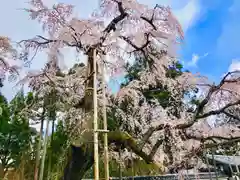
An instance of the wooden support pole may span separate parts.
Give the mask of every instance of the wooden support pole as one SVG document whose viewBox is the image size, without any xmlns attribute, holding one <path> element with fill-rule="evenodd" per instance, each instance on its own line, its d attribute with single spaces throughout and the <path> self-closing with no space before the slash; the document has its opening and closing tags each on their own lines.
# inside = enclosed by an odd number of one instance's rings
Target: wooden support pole
<svg viewBox="0 0 240 180">
<path fill-rule="evenodd" d="M 40 160 L 40 154 L 42 143 L 41 145 L 42 141 L 41 143 L 42 139 L 43 130 L 44 120 L 45 110 L 43 107 L 43 111 L 41 117 L 40 133 L 39 141 L 37 146 L 36 161 L 34 173 L 34 180 L 38 180 Z"/>
<path fill-rule="evenodd" d="M 48 136 L 49 124 L 49 120 L 48 118 L 46 126 L 46 130 L 44 140 L 44 150 L 41 163 L 41 167 L 40 171 L 39 180 L 43 180 L 44 174 L 45 161 L 47 150 Z"/>
<path fill-rule="evenodd" d="M 102 87 L 103 103 L 103 130 L 105 131 L 104 134 L 104 162 L 105 176 L 105 180 L 109 180 L 109 164 L 108 147 L 108 139 L 107 120 L 106 103 L 106 91 L 105 74 L 105 68 L 103 63 L 102 68 Z"/>
<path fill-rule="evenodd" d="M 92 49 L 90 53 L 91 56 L 92 54 L 93 60 L 93 84 L 94 82 L 93 87 L 93 109 L 94 113 L 93 118 L 93 122 L 94 136 L 93 134 L 94 140 L 94 180 L 99 180 L 99 160 L 98 143 L 98 112 L 97 105 L 98 107 L 97 98 L 97 71 L 96 54 L 96 49 Z"/>
</svg>

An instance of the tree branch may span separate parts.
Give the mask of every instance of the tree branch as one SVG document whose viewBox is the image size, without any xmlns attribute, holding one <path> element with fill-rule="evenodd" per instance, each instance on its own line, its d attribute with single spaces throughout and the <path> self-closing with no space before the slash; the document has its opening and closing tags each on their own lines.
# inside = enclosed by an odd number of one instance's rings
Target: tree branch
<svg viewBox="0 0 240 180">
<path fill-rule="evenodd" d="M 115 131 L 113 131 L 108 133 L 108 140 L 110 144 L 113 143 L 117 144 L 115 145 L 121 145 L 119 146 L 124 147 L 130 149 L 136 154 L 142 158 L 147 162 L 145 163 L 152 163 L 153 161 L 152 157 L 151 157 L 144 152 L 142 150 L 138 145 L 132 136 L 125 132 Z"/>
<path fill-rule="evenodd" d="M 153 147 L 149 155 L 149 156 L 152 160 L 153 158 L 157 152 L 157 151 L 162 144 L 163 143 L 163 139 L 159 138 Z"/>
<path fill-rule="evenodd" d="M 153 21 L 155 13 L 155 11 L 159 6 L 156 4 L 153 11 L 151 18 L 151 19 L 146 18 L 148 17 L 141 16 L 140 18 L 144 20 L 150 24 L 153 28 L 155 30 L 157 30 L 157 28 L 154 24 Z"/>
<path fill-rule="evenodd" d="M 239 121 L 240 123 L 240 117 L 232 114 L 228 112 L 225 110 L 224 109 L 223 114 L 224 114 L 229 117 Z"/>
<path fill-rule="evenodd" d="M 123 20 L 126 16 L 127 18 L 128 13 L 124 11 L 122 4 L 122 2 L 118 2 L 117 0 L 111 0 L 114 1 L 116 4 L 117 2 L 119 13 L 120 11 L 120 15 L 114 18 L 108 25 L 104 30 L 104 32 L 109 33 L 112 31 L 115 31 L 116 29 L 116 24 Z"/>
<path fill-rule="evenodd" d="M 218 143 L 211 143 L 205 144 L 205 148 L 211 148 L 220 146 L 229 145 L 239 142 L 240 142 L 240 137 L 235 137 L 237 138 L 229 139 L 228 140 Z"/>
<path fill-rule="evenodd" d="M 198 119 L 205 118 L 212 115 L 217 115 L 223 113 L 227 115 L 228 114 L 230 114 L 225 111 L 227 108 L 234 106 L 235 105 L 236 105 L 240 104 L 240 100 L 238 100 L 232 103 L 230 103 L 221 108 L 217 110 L 213 110 L 198 116 L 195 118 Z"/>
<path fill-rule="evenodd" d="M 234 101 L 236 102 L 229 103 L 223 107 L 217 110 L 210 111 L 206 113 L 202 114 L 202 112 L 204 108 L 207 104 L 211 98 L 214 92 L 220 90 L 225 83 L 232 83 L 239 82 L 239 78 L 233 79 L 227 79 L 229 76 L 235 73 L 239 73 L 240 71 L 234 71 L 232 72 L 228 72 L 223 78 L 217 86 L 216 85 L 212 85 L 209 90 L 205 98 L 201 101 L 197 107 L 193 117 L 192 121 L 189 122 L 184 124 L 180 124 L 176 127 L 179 129 L 183 129 L 191 127 L 192 125 L 200 119 L 208 117 L 212 115 L 217 115 L 222 113 L 226 114 L 225 110 L 230 107 L 236 105 L 240 104 L 240 100 Z"/>
</svg>

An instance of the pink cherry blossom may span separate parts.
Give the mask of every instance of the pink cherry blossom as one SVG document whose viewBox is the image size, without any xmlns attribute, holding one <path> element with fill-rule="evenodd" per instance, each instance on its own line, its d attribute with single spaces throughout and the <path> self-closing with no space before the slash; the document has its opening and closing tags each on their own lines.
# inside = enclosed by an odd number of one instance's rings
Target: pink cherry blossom
<svg viewBox="0 0 240 180">
<path fill-rule="evenodd" d="M 159 164 L 160 160 L 166 166 L 180 169 L 190 164 L 196 164 L 200 154 L 207 148 L 220 145 L 239 138 L 239 129 L 225 122 L 218 126 L 209 126 L 208 118 L 214 116 L 237 119 L 237 111 L 240 103 L 239 94 L 239 76 L 238 72 L 227 74 L 218 85 L 211 83 L 202 75 L 184 72 L 174 79 L 166 75 L 168 68 L 177 62 L 174 51 L 184 38 L 184 34 L 179 23 L 173 15 L 169 7 L 157 5 L 151 8 L 134 0 L 101 0 L 99 8 L 87 20 L 72 16 L 73 6 L 61 3 L 50 7 L 45 6 L 41 0 L 32 0 L 30 4 L 32 8 L 26 9 L 32 19 L 37 20 L 48 34 L 46 37 L 40 35 L 20 42 L 25 52 L 37 52 L 44 49 L 49 50 L 49 60 L 45 67 L 36 75 L 28 75 L 27 79 L 31 88 L 43 97 L 53 89 L 57 92 L 59 98 L 57 102 L 59 110 L 65 115 L 66 121 L 72 125 L 84 129 L 91 128 L 88 114 L 84 114 L 82 103 L 85 97 L 86 66 L 75 66 L 70 73 L 59 74 L 58 53 L 65 47 L 69 47 L 79 52 L 87 54 L 90 48 L 95 48 L 97 52 L 97 62 L 99 66 L 105 64 L 106 69 L 110 76 L 124 74 L 124 66 L 131 57 L 144 59 L 145 66 L 138 74 L 139 78 L 130 82 L 115 95 L 107 94 L 108 110 L 115 109 L 114 117 L 122 123 L 119 130 L 129 133 L 139 144 L 140 150 L 148 155 L 149 159 Z M 171 92 L 167 100 L 168 105 L 164 108 L 162 100 L 154 97 L 149 100 L 145 93 L 154 90 Z M 194 94 L 196 87 L 204 92 L 197 104 L 191 105 L 185 101 L 186 92 Z M 99 108 L 101 104 L 102 97 L 100 88 L 98 87 Z M 124 158 L 129 158 L 130 153 L 126 150 L 123 154 Z M 117 155 L 113 151 L 112 156 Z M 102 75 L 99 70 L 98 75 Z"/>
<path fill-rule="evenodd" d="M 12 47 L 10 39 L 8 37 L 0 36 L 0 79 L 3 80 L 5 79 L 7 73 L 11 79 L 15 79 L 19 72 L 20 66 L 16 63 L 17 55 L 17 51 Z"/>
</svg>

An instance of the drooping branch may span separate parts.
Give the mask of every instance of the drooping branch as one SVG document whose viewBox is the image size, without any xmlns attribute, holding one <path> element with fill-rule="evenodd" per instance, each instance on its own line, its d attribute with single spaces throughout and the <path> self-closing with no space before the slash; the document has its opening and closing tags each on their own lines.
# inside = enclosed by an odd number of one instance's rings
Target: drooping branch
<svg viewBox="0 0 240 180">
<path fill-rule="evenodd" d="M 206 97 L 200 102 L 196 110 L 195 118 L 197 119 L 201 117 L 201 116 L 198 115 L 203 111 L 204 106 L 208 103 L 214 92 L 218 91 L 219 90 L 223 87 L 224 84 L 229 83 L 239 82 L 239 78 L 235 79 L 226 79 L 231 75 L 237 73 L 239 73 L 240 71 L 232 71 L 234 72 L 229 72 L 225 75 L 217 86 L 213 85 L 210 88 L 208 92 Z M 224 109 L 223 107 L 223 110 L 231 106 L 233 106 L 239 103 L 236 102 L 234 103 L 229 103 L 229 105 L 226 105 Z M 208 116 L 212 115 L 210 112 Z"/>
<path fill-rule="evenodd" d="M 240 104 L 240 100 L 237 100 L 237 101 L 230 103 L 227 104 L 223 107 L 217 110 L 213 110 L 205 113 L 196 117 L 198 119 L 204 118 L 208 117 L 212 115 L 217 115 L 223 113 L 227 115 L 230 114 L 226 112 L 226 109 L 233 106 Z"/>
<path fill-rule="evenodd" d="M 196 123 L 199 119 L 206 118 L 210 116 L 215 115 L 224 114 L 228 116 L 230 114 L 225 111 L 229 108 L 240 104 L 240 100 L 238 99 L 234 102 L 230 102 L 221 108 L 207 112 L 204 113 L 203 110 L 210 100 L 215 92 L 219 91 L 226 83 L 234 83 L 239 82 L 239 78 L 227 79 L 230 75 L 237 73 L 239 73 L 240 71 L 234 71 L 226 74 L 217 86 L 216 85 L 212 85 L 209 89 L 206 96 L 205 97 L 197 106 L 194 116 L 190 122 L 183 124 L 181 124 L 177 125 L 177 128 L 180 129 L 185 129 L 190 127 Z"/>
<path fill-rule="evenodd" d="M 224 114 L 230 118 L 232 118 L 239 121 L 240 123 L 240 117 L 231 113 L 224 110 L 223 113 Z"/>
<path fill-rule="evenodd" d="M 237 138 L 229 139 L 228 140 L 216 143 L 207 143 L 205 144 L 205 148 L 212 148 L 221 146 L 230 145 L 235 143 L 240 142 L 240 137 Z"/>
<path fill-rule="evenodd" d="M 222 141 L 233 141 L 235 142 L 236 140 L 240 140 L 240 136 L 233 137 L 231 136 L 228 137 L 219 135 L 212 135 L 204 137 L 202 136 L 196 136 L 189 134 L 188 134 L 185 136 L 189 139 L 192 139 L 197 140 L 203 142 L 210 141 L 215 142 L 224 140 Z"/>
<path fill-rule="evenodd" d="M 37 48 L 36 49 L 40 47 L 47 47 L 48 44 L 54 43 L 61 42 L 66 45 L 70 47 L 74 47 L 81 48 L 78 43 L 74 43 L 66 41 L 64 41 L 56 39 L 49 39 L 40 35 L 37 35 L 36 37 L 32 39 L 22 40 L 19 42 L 18 43 L 20 46 L 22 43 L 26 43 L 27 45 L 28 46 L 32 46 L 29 44 L 33 44 L 33 47 Z"/>
</svg>

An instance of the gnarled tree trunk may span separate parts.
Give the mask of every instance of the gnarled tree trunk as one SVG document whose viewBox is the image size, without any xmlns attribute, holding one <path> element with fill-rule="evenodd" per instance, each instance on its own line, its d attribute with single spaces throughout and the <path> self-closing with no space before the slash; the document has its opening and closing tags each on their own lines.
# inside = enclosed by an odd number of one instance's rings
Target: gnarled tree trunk
<svg viewBox="0 0 240 180">
<path fill-rule="evenodd" d="M 93 133 L 88 131 L 81 135 L 84 137 L 82 139 L 86 140 L 86 142 L 81 142 L 84 144 L 79 147 L 74 146 L 72 145 L 71 149 L 71 153 L 69 157 L 68 158 L 66 167 L 65 167 L 63 180 L 77 180 L 82 179 L 82 178 L 87 170 L 93 165 L 94 161 L 94 148 L 93 143 L 87 143 L 89 142 L 93 142 Z M 86 77 L 85 96 L 84 98 L 83 107 L 82 107 L 85 111 L 85 113 L 89 113 L 89 112 L 93 111 L 93 94 L 94 82 L 93 73 L 97 73 L 98 72 L 94 72 L 93 55 L 94 48 L 90 48 L 87 54 L 88 56 L 87 68 Z M 89 119 L 86 126 L 87 126 L 86 129 L 93 129 L 93 124 L 92 119 Z"/>
<path fill-rule="evenodd" d="M 92 166 L 94 162 L 93 153 L 93 146 L 87 146 L 81 145 L 83 146 L 77 147 L 72 145 L 71 148 L 71 154 L 69 155 L 67 165 L 64 171 L 64 180 L 81 180 L 85 174 Z"/>
<path fill-rule="evenodd" d="M 78 147 L 72 145 L 71 148 L 71 152 L 69 156 L 67 161 L 67 165 L 64 171 L 64 176 L 63 180 L 81 180 L 84 176 L 87 171 L 91 168 L 94 162 L 93 153 L 93 144 L 92 146 L 86 145 L 83 144 L 82 146 Z M 143 150 L 139 148 L 139 146 L 134 139 L 128 134 L 124 132 L 118 131 L 113 131 L 108 133 L 108 142 L 109 144 L 113 143 L 121 147 L 123 147 L 127 148 L 144 159 L 147 163 L 152 163 L 153 161 L 150 155 L 148 155 L 142 151 Z M 103 136 L 99 136 L 101 137 L 101 141 L 103 141 Z"/>
</svg>

